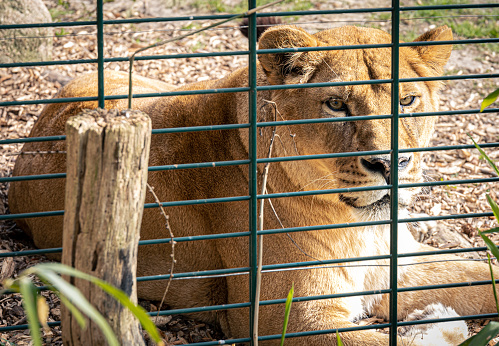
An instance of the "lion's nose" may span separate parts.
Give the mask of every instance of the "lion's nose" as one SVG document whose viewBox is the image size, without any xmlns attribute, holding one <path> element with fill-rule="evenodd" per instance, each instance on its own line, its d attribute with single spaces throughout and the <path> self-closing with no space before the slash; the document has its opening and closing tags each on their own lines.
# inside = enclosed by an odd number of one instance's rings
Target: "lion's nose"
<svg viewBox="0 0 499 346">
<path fill-rule="evenodd" d="M 381 174 L 384 178 L 387 184 L 390 184 L 391 180 L 390 179 L 390 170 L 391 160 L 387 158 L 381 157 L 371 157 L 369 158 L 363 158 L 360 160 L 363 167 L 368 171 L 373 173 L 377 173 Z M 398 170 L 401 171 L 406 170 L 413 156 L 399 156 L 398 163 Z"/>
</svg>

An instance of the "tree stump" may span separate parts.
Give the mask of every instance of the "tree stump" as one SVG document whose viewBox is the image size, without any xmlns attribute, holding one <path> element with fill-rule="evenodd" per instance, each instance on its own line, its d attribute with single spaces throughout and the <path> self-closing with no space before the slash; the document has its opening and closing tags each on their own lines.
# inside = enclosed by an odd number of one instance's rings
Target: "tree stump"
<svg viewBox="0 0 499 346">
<path fill-rule="evenodd" d="M 151 120 L 145 113 L 138 111 L 121 112 L 98 109 L 82 111 L 79 115 L 70 118 L 66 124 L 67 146 L 67 171 L 62 262 L 84 272 L 95 276 L 121 289 L 131 297 L 132 301 L 137 302 L 136 281 L 137 250 L 145 196 L 151 132 Z M 71 282 L 80 289 L 89 302 L 101 312 L 110 324 L 122 345 L 144 345 L 140 324 L 131 313 L 99 288 L 84 280 L 71 278 Z M 62 324 L 63 340 L 65 345 L 106 345 L 105 338 L 98 327 L 91 322 L 84 331 L 66 308 L 62 309 Z"/>
</svg>

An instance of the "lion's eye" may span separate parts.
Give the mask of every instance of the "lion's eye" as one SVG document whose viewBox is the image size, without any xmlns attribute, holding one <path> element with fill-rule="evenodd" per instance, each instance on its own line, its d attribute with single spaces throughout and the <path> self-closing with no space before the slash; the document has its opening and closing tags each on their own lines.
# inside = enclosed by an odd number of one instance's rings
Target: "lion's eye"
<svg viewBox="0 0 499 346">
<path fill-rule="evenodd" d="M 331 110 L 336 111 L 344 111 L 346 110 L 346 106 L 345 102 L 339 99 L 331 99 L 327 101 L 326 100 L 326 104 Z"/>
<path fill-rule="evenodd" d="M 404 106 L 409 106 L 413 104 L 416 98 L 415 96 L 408 96 L 401 99 L 400 100 L 400 105 L 406 107 Z"/>
</svg>

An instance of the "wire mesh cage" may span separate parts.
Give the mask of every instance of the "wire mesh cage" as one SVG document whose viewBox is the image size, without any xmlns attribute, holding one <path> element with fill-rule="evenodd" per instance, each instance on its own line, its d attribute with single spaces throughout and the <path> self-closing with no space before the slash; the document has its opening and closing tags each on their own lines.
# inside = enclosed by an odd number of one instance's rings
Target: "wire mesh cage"
<svg viewBox="0 0 499 346">
<path fill-rule="evenodd" d="M 247 334 L 222 340 L 195 338 L 188 340 L 192 345 L 255 343 L 254 310 L 277 311 L 285 302 L 285 295 L 266 294 L 263 300 L 258 299 L 258 245 L 266 236 L 269 240 L 260 269 L 266 285 L 274 281 L 281 291 L 290 289 L 285 279 L 299 273 L 341 271 L 361 270 L 387 273 L 386 285 L 380 284 L 372 289 L 338 290 L 294 297 L 293 302 L 304 306 L 315 301 L 384 299 L 390 317 L 375 324 L 342 325 L 319 329 L 292 330 L 286 336 L 291 339 L 343 333 L 386 328 L 391 344 L 397 344 L 397 330 L 409 326 L 466 319 L 488 319 L 498 316 L 493 312 L 458 315 L 432 319 L 406 319 L 412 311 L 401 311 L 399 299 L 408 295 L 458 287 L 490 285 L 491 280 L 470 278 L 452 283 L 400 284 L 397 280 L 408 267 L 443 262 L 431 259 L 433 255 L 464 254 L 468 256 L 442 260 L 446 263 L 473 263 L 483 259 L 484 244 L 479 242 L 476 230 L 494 227 L 493 214 L 486 206 L 484 191 L 493 191 L 499 180 L 474 151 L 466 133 L 478 139 L 482 148 L 492 150 L 492 159 L 497 159 L 497 108 L 490 107 L 480 114 L 476 106 L 485 91 L 497 88 L 497 29 L 498 3 L 431 2 L 402 4 L 397 0 L 380 7 L 357 8 L 351 4 L 319 2 L 304 9 L 289 3 L 247 15 L 247 39 L 241 36 L 239 22 L 229 22 L 205 31 L 198 36 L 155 48 L 153 53 L 135 57 L 134 73 L 166 81 L 164 91 L 134 92 L 134 102 L 151 98 L 157 100 L 177 97 L 201 102 L 218 97 L 232 101 L 235 94 L 248 110 L 245 121 L 211 122 L 200 114 L 193 114 L 198 118 L 168 127 L 153 127 L 152 134 L 170 143 L 187 136 L 192 142 L 213 136 L 223 145 L 239 145 L 247 148 L 247 155 L 226 160 L 209 160 L 218 156 L 189 147 L 184 148 L 192 159 L 165 157 L 150 164 L 149 176 L 170 176 L 193 186 L 191 196 L 155 201 L 151 195 L 144 207 L 146 218 L 159 213 L 159 205 L 176 215 L 202 215 L 208 221 L 216 216 L 225 220 L 223 225 L 247 225 L 220 228 L 207 221 L 201 226 L 184 216 L 175 217 L 179 235 L 140 240 L 144 254 L 158 246 L 168 250 L 173 242 L 179 244 L 177 262 L 183 258 L 182 251 L 199 251 L 202 247 L 188 244 L 219 244 L 235 252 L 239 265 L 227 265 L 222 257 L 210 264 L 210 253 L 196 253 L 192 256 L 201 263 L 189 270 L 181 265 L 173 272 L 143 269 L 138 281 L 162 293 L 167 281 L 175 282 L 173 290 L 190 292 L 186 287 L 198 287 L 192 281 L 217 283 L 222 291 L 230 279 L 245 283 L 245 299 L 216 300 L 212 305 L 192 303 L 160 310 L 160 316 L 188 314 L 216 323 L 233 316 L 230 311 L 242 311 L 247 316 Z M 146 1 L 125 10 L 120 3 L 97 0 L 97 12 L 76 8 L 60 12 L 66 2 L 52 5 L 52 17 L 61 19 L 53 23 L 0 24 L 0 31 L 14 33 L 1 40 L 6 44 L 31 38 L 17 31 L 29 28 L 51 28 L 55 29 L 53 61 L 4 62 L 0 64 L 0 118 L 2 129 L 0 144 L 4 167 L 0 181 L 5 206 L 8 184 L 27 181 L 64 181 L 66 173 L 38 170 L 40 174 L 12 175 L 13 163 L 18 156 L 66 155 L 60 144 L 66 139 L 64 133 L 28 138 L 28 133 L 45 105 L 90 102 L 103 108 L 128 98 L 125 92 L 109 94 L 105 92 L 105 71 L 127 71 L 130 54 L 151 44 L 207 26 L 214 21 L 231 18 L 234 14 L 166 15 Z M 384 50 L 389 52 L 389 78 L 372 77 L 364 80 L 297 81 L 261 82 L 258 57 L 314 53 L 328 54 L 347 51 Z M 261 95 L 279 95 L 280 90 L 295 95 L 306 95 L 303 91 L 354 87 L 389 88 L 388 112 L 381 114 L 342 111 L 340 116 L 303 116 L 299 119 L 286 119 L 270 100 L 262 101 Z M 352 24 L 379 28 L 392 34 L 389 42 L 371 44 L 359 39 L 357 44 L 264 48 L 257 46 L 257 19 L 272 18 L 262 25 L 269 26 L 281 21 L 316 31 Z M 262 189 L 265 164 L 270 168 L 269 180 L 275 167 L 354 158 L 359 162 L 365 157 L 378 157 L 377 161 L 364 162 L 364 169 L 384 172 L 384 185 L 363 184 L 341 187 L 329 183 L 327 174 L 296 185 L 294 190 Z M 317 152 L 311 141 L 277 155 L 267 155 L 267 148 L 259 148 L 257 143 L 276 141 L 275 146 L 294 142 L 299 129 L 317 129 L 373 122 L 387 124 L 387 148 Z M 381 253 L 365 249 L 350 257 L 326 256 L 318 258 L 314 249 L 304 247 L 300 241 L 302 233 L 320 236 L 321 232 L 353 232 L 362 228 L 389 227 L 389 251 Z M 333 223 L 314 223 L 313 205 L 333 196 L 350 196 L 367 191 L 384 191 L 383 198 L 390 207 L 384 217 Z M 406 61 L 400 59 L 403 49 L 451 45 L 458 47 L 449 72 L 441 76 L 399 75 Z M 442 81 L 453 84 L 443 91 L 450 99 L 442 111 L 406 112 L 400 101 L 407 96 L 398 92 L 409 83 L 438 84 Z M 19 238 L 12 220 L 62 220 L 63 209 L 10 213 L 4 208 L 0 218 L 6 239 Z M 412 123 L 417 124 L 440 116 L 436 134 L 429 145 L 399 145 L 402 132 Z M 57 90 L 71 79 L 88 71 L 97 72 L 95 96 L 55 96 Z M 424 163 L 437 178 L 428 177 L 425 182 L 399 179 L 403 158 L 427 153 Z M 62 247 L 34 248 L 11 245 L 0 253 L 6 269 L 19 257 L 29 264 L 31 256 L 61 254 Z M 309 219 L 299 223 L 281 218 L 274 205 L 283 208 L 292 200 L 301 198 L 310 203 Z M 455 40 L 414 41 L 418 35 L 441 24 L 449 25 L 454 31 Z M 230 177 L 235 171 L 245 177 L 247 185 L 230 190 L 222 187 L 235 183 L 222 179 L 219 186 L 204 186 L 198 179 L 203 176 Z M 434 250 L 422 252 L 404 252 L 406 240 L 399 237 L 400 229 L 412 230 L 418 241 L 435 246 Z M 399 210 L 400 194 L 410 189 L 432 190 L 420 196 L 408 212 Z M 232 86 L 206 82 L 236 73 L 246 64 L 248 77 L 240 85 Z M 268 260 L 268 254 L 282 246 L 282 252 L 290 247 L 297 253 L 284 262 Z M 236 12 L 257 8 L 256 0 L 240 7 L 228 4 L 221 12 Z M 5 318 L 0 333 L 28 328 L 24 323 L 11 323 Z M 19 154 L 24 143 L 48 143 L 43 148 Z M 278 340 L 282 336 L 278 332 L 256 336 L 259 341 Z M 259 225 L 260 207 L 264 202 L 266 219 L 274 219 L 263 226 Z M 245 144 L 222 141 L 238 133 Z M 451 88 L 469 90 L 456 97 Z M 473 57 L 482 59 L 488 63 L 473 65 Z M 460 228 L 450 239 L 448 228 Z M 201 83 L 194 87 L 184 87 L 189 82 Z M 15 270 L 5 269 L 5 275 L 13 275 Z M 471 65 L 463 74 L 463 62 Z M 289 74 L 301 74 L 289 66 Z M 45 197 L 33 191 L 35 199 Z M 60 322 L 54 321 L 49 324 L 57 328 Z M 349 316 L 358 321 L 364 316 Z M 475 55 L 463 54 L 470 49 Z"/>
</svg>

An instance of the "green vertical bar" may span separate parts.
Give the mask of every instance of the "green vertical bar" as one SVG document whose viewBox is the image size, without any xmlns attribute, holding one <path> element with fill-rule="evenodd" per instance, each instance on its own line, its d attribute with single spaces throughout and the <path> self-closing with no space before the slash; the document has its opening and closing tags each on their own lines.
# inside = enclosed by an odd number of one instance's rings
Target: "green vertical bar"
<svg viewBox="0 0 499 346">
<path fill-rule="evenodd" d="M 390 263 L 390 286 L 391 290 L 390 299 L 390 345 L 394 346 L 397 345 L 397 270 L 398 259 L 397 257 L 398 225 L 398 154 L 399 150 L 398 146 L 399 128 L 398 130 L 399 118 L 399 33 L 400 7 L 399 0 L 392 0 L 392 50 L 391 73 L 392 77 L 391 98 L 391 110 L 392 114 L 391 123 L 391 165 L 390 170 L 392 187 L 391 192 L 391 210 L 390 217 L 391 221 L 390 252 L 391 256 Z"/>
<path fill-rule="evenodd" d="M 98 67 L 98 108 L 105 108 L 104 91 L 104 51 L 103 14 L 103 0 L 97 0 L 97 35 Z"/>
<path fill-rule="evenodd" d="M 249 227 L 251 234 L 250 236 L 249 247 L 250 252 L 249 259 L 251 269 L 250 274 L 250 299 L 251 303 L 250 312 L 250 329 L 251 345 L 257 344 L 258 340 L 253 339 L 254 316 L 256 295 L 257 261 L 257 221 L 258 217 L 257 212 L 257 121 L 257 80 L 256 76 L 257 72 L 257 57 L 256 52 L 257 42 L 256 19 L 256 13 L 249 16 L 249 25 L 248 29 L 249 37 L 249 69 L 248 73 L 249 77 L 249 120 L 250 124 L 249 135 L 249 157 L 250 161 L 249 170 L 249 191 L 250 197 L 249 214 Z M 256 0 L 249 0 L 248 5 L 249 10 L 256 8 Z"/>
</svg>

